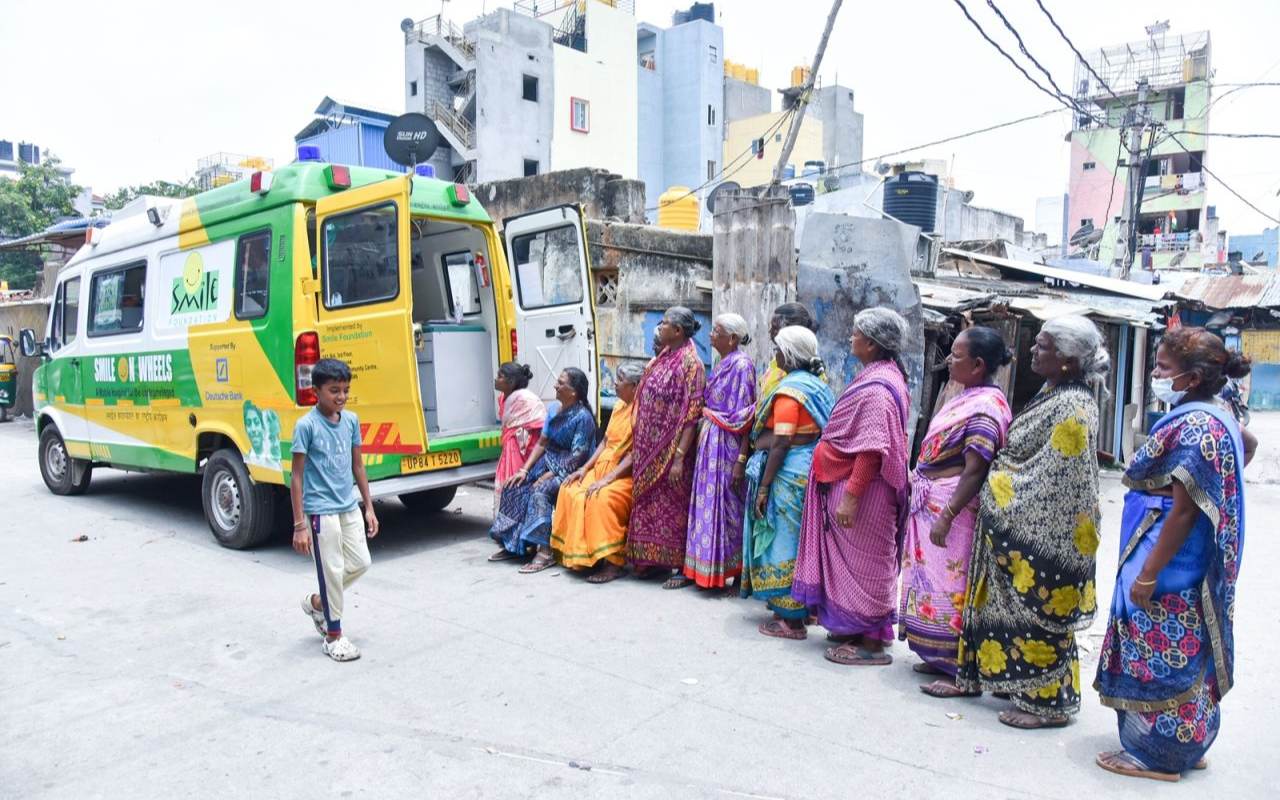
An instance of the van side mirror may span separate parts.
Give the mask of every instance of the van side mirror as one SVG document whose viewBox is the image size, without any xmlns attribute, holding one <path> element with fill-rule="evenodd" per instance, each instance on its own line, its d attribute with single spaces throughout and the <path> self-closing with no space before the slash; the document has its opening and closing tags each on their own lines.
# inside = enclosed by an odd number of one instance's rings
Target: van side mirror
<svg viewBox="0 0 1280 800">
<path fill-rule="evenodd" d="M 36 339 L 35 332 L 31 329 L 21 329 L 19 336 L 19 344 L 20 350 L 24 357 L 30 358 L 37 357 L 43 357 L 45 354 L 44 344 Z"/>
</svg>

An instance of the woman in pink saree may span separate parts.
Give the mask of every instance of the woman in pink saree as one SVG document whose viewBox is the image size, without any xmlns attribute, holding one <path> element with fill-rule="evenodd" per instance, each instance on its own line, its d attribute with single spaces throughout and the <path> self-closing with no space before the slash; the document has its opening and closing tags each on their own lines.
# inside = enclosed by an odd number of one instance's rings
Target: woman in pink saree
<svg viewBox="0 0 1280 800">
<path fill-rule="evenodd" d="M 863 310 L 856 315 L 850 348 L 864 366 L 838 399 L 815 450 L 805 499 L 798 554 L 791 591 L 791 598 L 815 612 L 818 621 L 838 645 L 826 649 L 826 659 L 844 665 L 885 665 L 893 660 L 884 648 L 894 639 L 893 625 L 896 621 L 901 527 L 907 504 L 907 441 L 905 431 L 910 399 L 900 355 L 909 331 L 906 321 L 893 310 L 878 307 Z"/>
<path fill-rule="evenodd" d="M 495 510 L 500 500 L 503 482 L 516 473 L 525 463 L 529 454 L 538 441 L 547 412 L 545 405 L 539 397 L 527 387 L 533 375 L 529 367 L 515 362 L 506 362 L 499 367 L 494 384 L 495 389 L 500 393 L 498 404 L 498 414 L 502 424 L 501 451 L 496 469 L 494 483 L 494 496 Z"/>
<path fill-rule="evenodd" d="M 663 587 L 675 589 L 685 585 L 683 572 L 694 463 L 694 433 L 702 415 L 705 369 L 697 355 L 692 337 L 700 326 L 689 309 L 679 306 L 668 309 L 656 330 L 664 349 L 647 365 L 636 394 L 632 450 L 633 502 L 625 555 L 641 577 L 658 571 L 669 576 Z"/>
<path fill-rule="evenodd" d="M 961 611 L 972 549 L 979 494 L 996 452 L 1002 447 L 1013 415 L 1001 389 L 991 383 L 997 370 L 1012 359 L 1000 335 L 990 328 L 977 326 L 964 330 L 953 343 L 947 362 L 951 381 L 963 389 L 932 417 L 911 480 L 911 501 L 903 548 L 899 637 L 923 660 L 912 667 L 918 673 L 945 676 L 920 688 L 930 695 L 947 697 L 962 694 L 954 685 L 962 620 Z"/>
</svg>

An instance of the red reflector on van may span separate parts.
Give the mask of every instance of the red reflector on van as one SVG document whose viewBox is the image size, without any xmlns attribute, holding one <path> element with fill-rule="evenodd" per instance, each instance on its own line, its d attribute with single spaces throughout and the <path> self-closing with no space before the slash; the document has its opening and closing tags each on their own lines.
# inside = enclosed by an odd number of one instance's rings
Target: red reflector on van
<svg viewBox="0 0 1280 800">
<path fill-rule="evenodd" d="M 470 203 L 469 191 L 464 184 L 456 183 L 448 187 L 447 194 L 450 203 L 457 206 L 464 206 Z"/>
<path fill-rule="evenodd" d="M 316 332 L 309 331 L 300 333 L 296 340 L 294 357 L 295 363 L 295 398 L 298 406 L 312 406 L 317 404 L 317 396 L 311 380 L 312 369 L 320 358 L 320 349 L 318 336 Z"/>
<path fill-rule="evenodd" d="M 351 185 L 351 179 L 348 167 L 340 165 L 330 165 L 325 168 L 325 176 L 327 185 L 331 189 L 338 189 L 349 188 Z"/>
<path fill-rule="evenodd" d="M 513 328 L 510 333 L 511 357 L 513 361 L 517 359 L 518 355 L 518 342 L 517 331 Z"/>
<path fill-rule="evenodd" d="M 250 178 L 250 188 L 251 192 L 256 194 L 269 192 L 272 184 L 272 172 L 255 171 Z"/>
</svg>

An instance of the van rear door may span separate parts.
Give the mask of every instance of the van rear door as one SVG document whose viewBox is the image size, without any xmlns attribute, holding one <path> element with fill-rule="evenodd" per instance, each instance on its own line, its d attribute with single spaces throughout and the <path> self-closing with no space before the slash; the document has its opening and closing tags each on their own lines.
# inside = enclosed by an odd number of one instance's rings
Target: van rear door
<svg viewBox="0 0 1280 800">
<path fill-rule="evenodd" d="M 555 399 L 554 385 L 560 372 L 567 367 L 577 367 L 587 374 L 590 386 L 590 399 L 594 407 L 598 388 L 594 312 L 583 218 L 579 206 L 565 205 L 528 213 L 504 220 L 503 229 L 508 261 L 515 292 L 514 299 L 519 360 L 532 368 L 534 379 L 530 386 L 544 400 Z"/>
<path fill-rule="evenodd" d="M 417 376 L 411 311 L 409 178 L 395 178 L 321 198 L 316 203 L 316 231 L 319 290 L 317 309 L 320 356 L 344 360 L 354 372 L 348 406 L 360 416 L 363 445 L 371 477 L 398 473 L 399 457 L 425 453 L 427 438 Z"/>
</svg>

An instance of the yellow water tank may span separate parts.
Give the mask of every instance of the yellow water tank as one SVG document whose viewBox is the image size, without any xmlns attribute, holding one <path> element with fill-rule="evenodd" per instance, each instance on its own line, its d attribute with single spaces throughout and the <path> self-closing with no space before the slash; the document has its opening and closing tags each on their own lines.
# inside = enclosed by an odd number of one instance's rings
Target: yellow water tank
<svg viewBox="0 0 1280 800">
<path fill-rule="evenodd" d="M 798 87 L 807 83 L 810 75 L 810 68 L 802 66 L 795 66 L 791 72 L 791 87 Z"/>
<path fill-rule="evenodd" d="M 753 85 L 759 85 L 759 70 L 755 68 L 751 68 L 747 70 L 746 81 Z"/>
<path fill-rule="evenodd" d="M 745 65 L 736 62 L 733 67 L 733 77 L 744 82 L 747 77 L 747 69 Z"/>
<path fill-rule="evenodd" d="M 732 72 L 734 63 L 726 58 L 723 63 L 724 72 L 725 76 L 732 76 Z"/>
<path fill-rule="evenodd" d="M 697 196 L 688 187 L 672 186 L 659 197 L 657 226 L 668 229 L 694 231 L 699 230 L 700 206 Z"/>
</svg>

